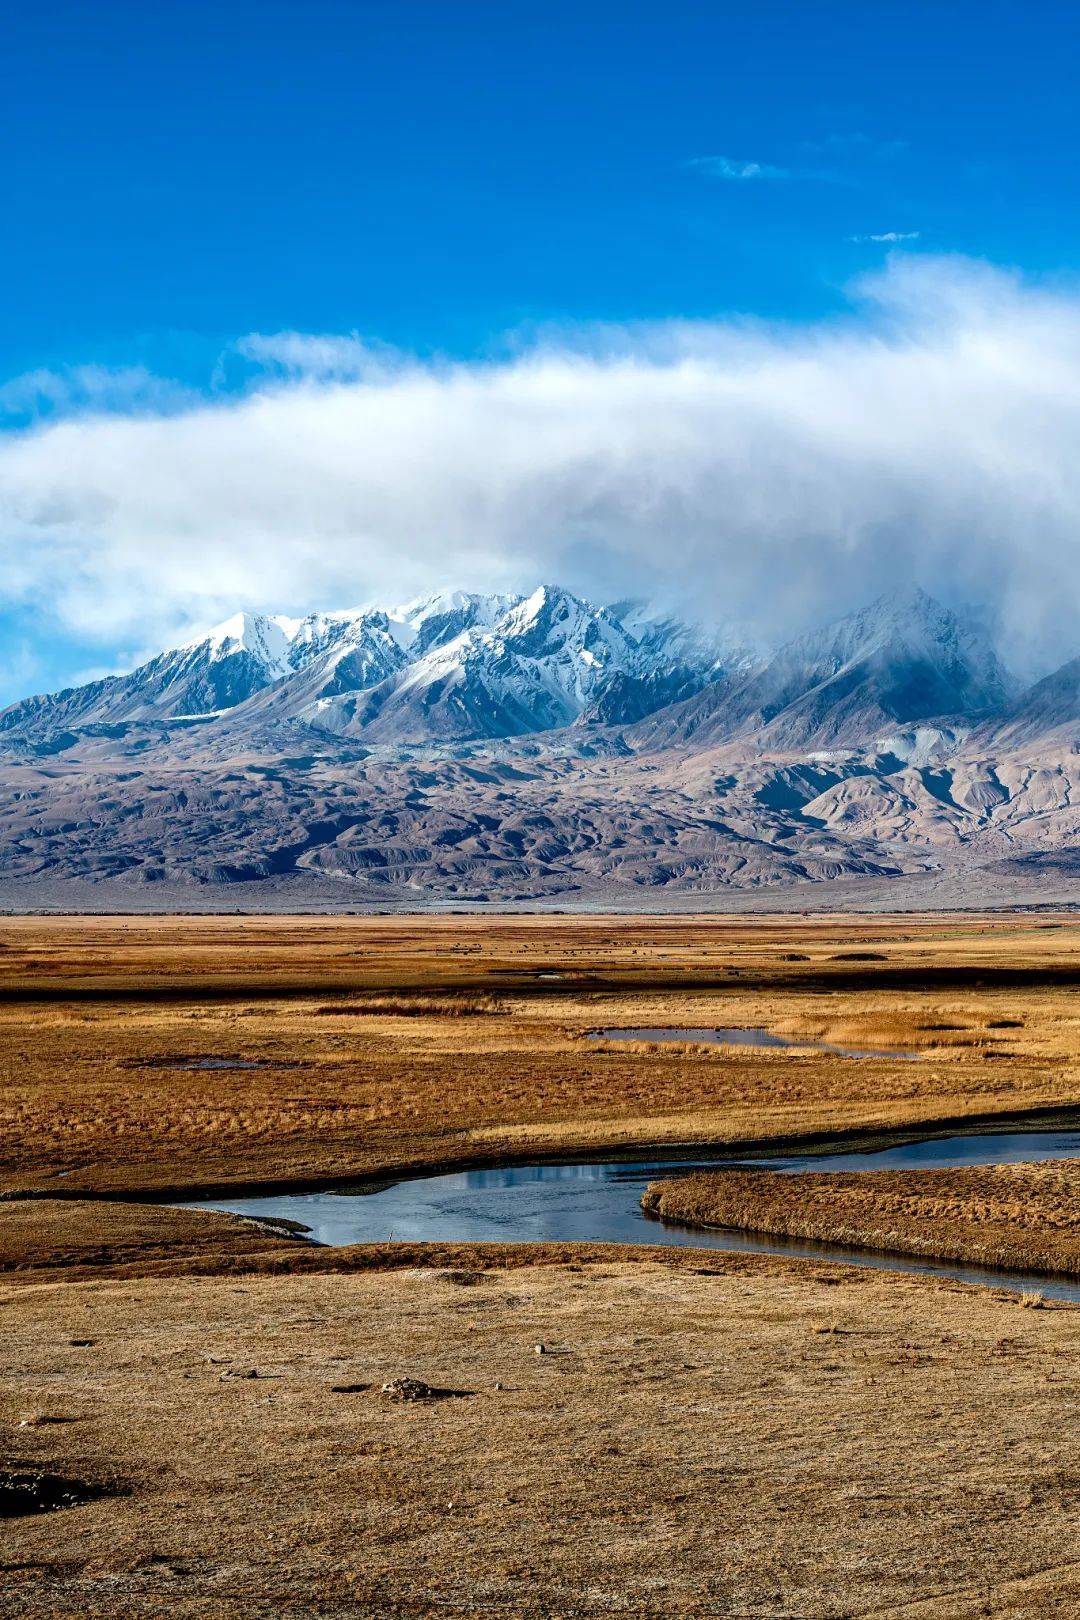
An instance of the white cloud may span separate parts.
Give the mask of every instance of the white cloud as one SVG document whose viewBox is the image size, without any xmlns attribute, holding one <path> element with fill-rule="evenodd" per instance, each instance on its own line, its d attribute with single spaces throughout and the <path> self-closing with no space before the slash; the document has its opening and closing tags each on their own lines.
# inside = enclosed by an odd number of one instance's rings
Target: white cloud
<svg viewBox="0 0 1080 1620">
<path fill-rule="evenodd" d="M 313 334 L 285 331 L 273 334 L 251 333 L 234 342 L 231 352 L 267 372 L 322 381 L 370 378 L 399 368 L 407 362 L 400 353 L 387 345 L 364 340 L 356 332 L 347 335 Z"/>
<path fill-rule="evenodd" d="M 691 160 L 689 166 L 712 178 L 729 181 L 740 181 L 782 179 L 789 178 L 789 170 L 756 161 L 733 159 L 721 156 L 707 156 Z"/>
<path fill-rule="evenodd" d="M 0 602 L 24 615 L 45 608 L 71 630 L 109 645 L 159 645 L 243 606 L 282 610 L 402 597 L 440 583 L 514 586 L 549 577 L 597 594 L 657 589 L 722 618 L 746 612 L 780 633 L 914 578 L 952 599 L 977 601 L 1048 661 L 1080 652 L 1080 457 L 1080 291 L 1036 286 L 982 264 L 921 256 L 896 258 L 854 289 L 848 316 L 816 325 L 677 323 L 544 337 L 531 349 L 498 362 L 429 365 L 404 361 L 349 380 L 301 365 L 252 384 L 244 397 L 207 399 L 178 411 L 88 414 L 0 436 Z"/>
<path fill-rule="evenodd" d="M 851 236 L 848 240 L 854 243 L 871 243 L 895 245 L 904 242 L 918 240 L 922 234 L 919 230 L 911 231 L 898 231 L 890 231 Z"/>
</svg>

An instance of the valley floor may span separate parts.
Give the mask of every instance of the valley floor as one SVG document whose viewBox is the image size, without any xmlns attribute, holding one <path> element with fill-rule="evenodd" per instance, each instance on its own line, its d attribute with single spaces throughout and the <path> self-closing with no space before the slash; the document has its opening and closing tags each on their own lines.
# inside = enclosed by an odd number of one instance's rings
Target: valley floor
<svg viewBox="0 0 1080 1620">
<path fill-rule="evenodd" d="M 0 1500 L 8 1513 L 41 1472 L 102 1492 L 82 1505 L 8 1520 L 0 1615 L 423 1615 L 440 1613 L 827 1616 L 1063 1615 L 1080 1607 L 1076 1390 L 1080 1310 L 940 1281 L 783 1258 L 574 1245 L 320 1249 L 235 1217 L 122 1201 L 210 1187 L 266 1187 L 654 1143 L 795 1143 L 1074 1110 L 1080 1102 L 1080 925 L 1067 916 L 525 919 L 11 918 L 0 925 L 0 1288 L 6 1333 L 0 1372 Z M 594 1039 L 617 1026 L 763 1026 L 796 1044 L 768 1050 Z M 952 1227 L 978 1215 L 986 1174 L 949 1188 Z M 405 1376 L 454 1394 L 399 1403 L 381 1387 Z M 1020 1173 L 1018 1197 L 1060 1235 L 1061 1200 L 1035 1196 Z M 856 1060 L 812 1050 L 819 1040 L 881 1052 Z M 890 1188 L 900 1200 L 918 1192 L 918 1176 Z"/>
</svg>

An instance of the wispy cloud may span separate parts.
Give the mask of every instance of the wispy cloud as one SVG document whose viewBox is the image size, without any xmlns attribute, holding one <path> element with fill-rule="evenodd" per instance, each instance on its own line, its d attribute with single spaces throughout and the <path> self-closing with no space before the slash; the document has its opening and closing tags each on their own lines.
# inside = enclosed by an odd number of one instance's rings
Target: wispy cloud
<svg viewBox="0 0 1080 1620">
<path fill-rule="evenodd" d="M 54 369 L 40 368 L 20 375 L 0 385 L 0 422 L 29 422 L 47 418 L 91 411 L 128 413 L 143 410 L 159 412 L 192 403 L 194 396 L 177 382 L 157 376 L 142 366 L 115 368 L 91 365 Z"/>
<path fill-rule="evenodd" d="M 401 353 L 388 345 L 365 339 L 355 332 L 346 335 L 305 333 L 288 330 L 270 334 L 250 333 L 237 340 L 222 358 L 224 363 L 231 354 L 251 363 L 256 369 L 290 378 L 304 377 L 321 381 L 356 380 L 397 369 L 406 359 Z"/>
<path fill-rule="evenodd" d="M 800 141 L 792 150 L 796 160 L 781 164 L 752 159 L 740 159 L 722 155 L 708 155 L 689 160 L 687 167 L 710 179 L 728 182 L 776 181 L 809 182 L 843 186 L 857 186 L 864 182 L 858 177 L 860 169 L 865 174 L 873 164 L 898 157 L 908 149 L 908 143 L 901 139 L 885 139 L 860 132 L 851 132 Z M 815 160 L 832 160 L 822 165 Z"/>
<path fill-rule="evenodd" d="M 884 232 L 851 235 L 847 240 L 853 243 L 863 244 L 867 243 L 890 244 L 896 244 L 920 239 L 922 233 L 918 230 L 908 231 L 897 231 L 893 230 Z"/>
<path fill-rule="evenodd" d="M 735 159 L 722 156 L 705 156 L 690 160 L 687 166 L 710 178 L 726 181 L 742 182 L 760 180 L 783 180 L 791 178 L 790 170 L 759 161 Z"/>
<path fill-rule="evenodd" d="M 812 182 L 833 185 L 849 185 L 855 183 L 850 176 L 834 169 L 802 166 L 783 166 L 758 160 L 738 159 L 717 155 L 709 155 L 688 160 L 686 167 L 711 180 L 739 183 L 762 181 Z"/>
</svg>

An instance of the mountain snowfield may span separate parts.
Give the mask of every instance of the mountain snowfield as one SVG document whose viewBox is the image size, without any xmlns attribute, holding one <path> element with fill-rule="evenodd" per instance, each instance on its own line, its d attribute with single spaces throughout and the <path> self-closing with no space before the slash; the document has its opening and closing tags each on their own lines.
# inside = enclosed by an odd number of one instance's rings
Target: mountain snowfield
<svg viewBox="0 0 1080 1620">
<path fill-rule="evenodd" d="M 915 587 L 770 650 L 732 626 L 711 632 L 634 601 L 598 606 L 554 585 L 516 596 L 450 591 L 404 605 L 288 616 L 239 612 L 209 632 L 122 675 L 17 703 L 0 714 L 0 897 L 60 904 L 79 882 L 126 895 L 152 884 L 159 904 L 187 903 L 193 893 L 230 885 L 245 904 L 403 904 L 469 902 L 640 904 L 642 895 L 776 893 L 809 883 L 932 895 L 1069 897 L 1080 870 L 1080 657 L 1023 691 L 981 631 Z"/>
</svg>

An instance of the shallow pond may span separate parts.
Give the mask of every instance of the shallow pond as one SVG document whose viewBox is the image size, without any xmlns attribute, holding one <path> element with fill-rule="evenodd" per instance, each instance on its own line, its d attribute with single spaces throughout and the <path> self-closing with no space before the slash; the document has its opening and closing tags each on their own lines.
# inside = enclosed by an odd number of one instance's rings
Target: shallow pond
<svg viewBox="0 0 1080 1620">
<path fill-rule="evenodd" d="M 779 1252 L 882 1268 L 944 1275 L 964 1281 L 1035 1290 L 1051 1297 L 1080 1301 L 1080 1283 L 1037 1278 L 979 1267 L 873 1253 L 810 1241 L 773 1239 L 753 1233 L 691 1230 L 646 1217 L 639 1200 L 649 1182 L 735 1162 L 668 1148 L 632 1161 L 606 1159 L 585 1163 L 523 1164 L 414 1178 L 369 1190 L 355 1189 L 207 1200 L 191 1207 L 211 1207 L 250 1216 L 298 1222 L 321 1244 L 381 1243 L 391 1239 L 414 1242 L 566 1242 L 583 1241 L 690 1246 L 748 1252 Z M 950 1167 L 1080 1157 L 1080 1130 L 1057 1130 L 961 1135 L 899 1144 L 876 1151 L 744 1158 L 738 1163 L 786 1174 L 817 1171 Z"/>
<path fill-rule="evenodd" d="M 920 1055 L 912 1050 L 860 1049 L 777 1035 L 763 1028 L 747 1027 L 632 1027 L 618 1026 L 590 1032 L 589 1039 L 610 1041 L 627 1040 L 655 1043 L 675 1042 L 716 1045 L 748 1046 L 758 1048 L 787 1048 L 794 1047 L 858 1058 L 912 1059 Z"/>
</svg>

